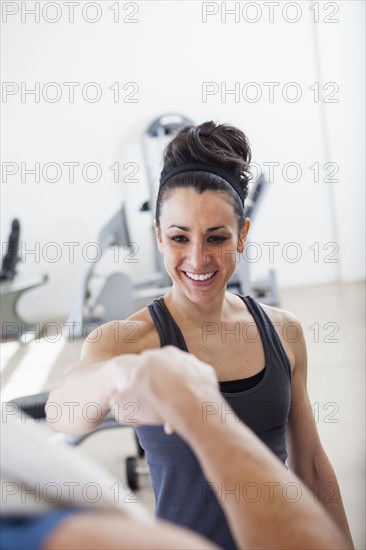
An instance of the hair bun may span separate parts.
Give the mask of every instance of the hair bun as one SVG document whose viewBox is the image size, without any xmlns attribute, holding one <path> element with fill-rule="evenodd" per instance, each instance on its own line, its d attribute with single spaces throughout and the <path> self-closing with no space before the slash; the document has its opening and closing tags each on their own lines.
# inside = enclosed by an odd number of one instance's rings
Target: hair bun
<svg viewBox="0 0 366 550">
<path fill-rule="evenodd" d="M 171 169 L 180 164 L 194 162 L 200 162 L 219 166 L 231 172 L 241 180 L 244 192 L 251 178 L 250 168 L 251 152 L 249 141 L 243 132 L 237 128 L 228 124 L 217 124 L 212 121 L 208 121 L 196 126 L 192 125 L 185 126 L 179 130 L 173 139 L 167 146 L 164 153 L 164 166 L 163 173 Z"/>
</svg>

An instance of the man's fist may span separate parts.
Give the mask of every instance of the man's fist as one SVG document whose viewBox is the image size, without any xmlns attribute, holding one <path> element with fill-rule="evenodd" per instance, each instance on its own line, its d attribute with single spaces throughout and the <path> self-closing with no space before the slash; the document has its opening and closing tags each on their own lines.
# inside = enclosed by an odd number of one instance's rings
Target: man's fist
<svg viewBox="0 0 366 550">
<path fill-rule="evenodd" d="M 144 351 L 140 355 L 128 354 L 115 357 L 110 360 L 114 381 L 115 391 L 111 398 L 110 405 L 115 414 L 118 421 L 138 426 L 144 424 L 164 424 L 167 434 L 175 429 L 176 422 L 193 404 L 201 403 L 218 395 L 218 384 L 215 372 L 212 366 L 197 359 L 194 355 L 180 350 L 172 345 L 162 348 Z"/>
</svg>

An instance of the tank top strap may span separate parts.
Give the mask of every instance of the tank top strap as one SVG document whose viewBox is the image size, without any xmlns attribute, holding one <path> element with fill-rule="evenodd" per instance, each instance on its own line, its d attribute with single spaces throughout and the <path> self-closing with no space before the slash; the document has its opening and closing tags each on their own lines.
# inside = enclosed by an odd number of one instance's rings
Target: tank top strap
<svg viewBox="0 0 366 550">
<path fill-rule="evenodd" d="M 156 328 L 159 335 L 161 347 L 172 345 L 184 351 L 188 351 L 184 338 L 179 328 L 174 319 L 171 315 L 164 302 L 164 298 L 162 296 L 149 303 L 147 306 Z"/>
<path fill-rule="evenodd" d="M 246 305 L 249 311 L 253 317 L 258 329 L 263 345 L 264 349 L 268 351 L 272 365 L 278 366 L 283 368 L 284 364 L 290 378 L 291 380 L 291 366 L 288 357 L 277 332 L 272 322 L 262 307 L 255 299 L 250 296 L 244 296 L 239 294 L 235 294 L 240 297 Z"/>
</svg>

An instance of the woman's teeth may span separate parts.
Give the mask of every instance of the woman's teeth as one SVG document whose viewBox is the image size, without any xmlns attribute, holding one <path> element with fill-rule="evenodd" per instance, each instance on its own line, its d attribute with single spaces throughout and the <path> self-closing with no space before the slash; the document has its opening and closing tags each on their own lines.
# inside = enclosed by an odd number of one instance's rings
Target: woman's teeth
<svg viewBox="0 0 366 550">
<path fill-rule="evenodd" d="M 216 272 L 213 272 L 205 274 L 196 274 L 185 272 L 188 277 L 194 280 L 199 281 L 203 281 L 211 278 Z"/>
</svg>

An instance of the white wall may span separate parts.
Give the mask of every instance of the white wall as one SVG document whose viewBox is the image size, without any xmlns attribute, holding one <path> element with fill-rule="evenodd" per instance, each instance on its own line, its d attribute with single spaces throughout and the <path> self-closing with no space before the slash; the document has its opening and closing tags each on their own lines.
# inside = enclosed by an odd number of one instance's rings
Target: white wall
<svg viewBox="0 0 366 550">
<path fill-rule="evenodd" d="M 19 307 L 25 317 L 42 321 L 67 315 L 75 299 L 82 274 L 88 265 L 82 254 L 83 245 L 94 240 L 100 228 L 127 197 L 132 239 L 139 244 L 138 264 L 111 265 L 113 270 L 122 269 L 138 276 L 152 269 L 152 258 L 148 215 L 138 213 L 139 204 L 148 197 L 140 137 L 151 120 L 162 113 L 178 111 L 198 122 L 210 119 L 232 123 L 245 130 L 252 144 L 254 163 L 276 162 L 280 164 L 255 221 L 250 238 L 261 252 L 261 260 L 251 264 L 254 278 L 274 267 L 281 287 L 364 278 L 364 163 L 364 106 L 363 1 L 319 2 L 319 23 L 314 23 L 313 2 L 283 2 L 275 9 L 272 23 L 266 2 L 226 2 L 227 7 L 239 8 L 239 21 L 229 14 L 225 23 L 220 3 L 182 2 L 120 2 L 120 23 L 113 23 L 112 1 L 96 2 L 102 16 L 95 24 L 84 21 L 81 10 L 88 2 L 75 6 L 75 21 L 70 24 L 68 8 L 58 1 L 59 22 L 46 22 L 57 15 L 54 1 L 38 21 L 23 10 L 33 8 L 36 2 L 2 2 L 3 18 L 3 82 L 25 83 L 26 88 L 57 82 L 63 94 L 58 102 L 48 102 L 41 96 L 38 104 L 31 95 L 22 102 L 20 92 L 2 98 L 2 162 L 15 162 L 20 171 L 2 183 L 2 240 L 6 241 L 12 217 L 21 219 L 23 248 L 40 250 L 34 255 L 24 252 L 19 274 L 49 273 L 49 284 L 25 294 Z M 28 167 L 56 162 L 63 168 L 61 179 L 54 183 L 28 175 L 22 183 L 20 165 L 23 161 Z M 84 182 L 80 167 L 75 169 L 75 181 L 71 183 L 65 162 L 99 163 L 103 175 L 97 183 Z M 110 166 L 118 161 L 121 168 L 129 161 L 138 164 L 138 183 L 114 182 Z M 317 81 L 321 87 L 332 81 L 340 88 L 334 96 L 338 103 L 316 102 L 312 86 Z M 215 94 L 202 101 L 203 82 L 215 82 L 219 89 L 239 87 L 240 96 Z M 119 81 L 122 100 L 134 89 L 123 84 L 137 82 L 136 103 L 114 102 L 110 86 Z M 89 82 L 97 82 L 103 94 L 95 104 L 85 101 L 79 90 Z M 282 168 L 289 163 L 298 163 L 303 174 L 295 184 L 282 177 Z M 285 85 L 293 81 L 303 94 L 298 102 L 288 102 L 281 96 Z M 263 95 L 257 102 L 249 102 L 242 89 L 248 82 L 256 82 Z M 324 183 L 326 161 L 339 165 L 336 183 Z M 78 82 L 73 103 L 69 103 L 66 82 Z M 61 259 L 51 262 L 56 249 L 49 246 L 50 241 L 58 244 Z M 319 162 L 320 182 L 314 181 L 314 171 L 308 168 Z M 290 261 L 297 250 L 288 243 L 295 243 L 302 255 L 296 263 Z M 275 243 L 274 263 L 270 263 L 269 246 L 263 243 Z M 271 103 L 267 82 L 277 82 Z M 203 9 L 219 10 L 202 22 Z M 66 242 L 76 242 L 74 262 Z M 249 20 L 263 12 L 256 24 L 244 20 L 245 9 Z M 123 22 L 136 8 L 135 23 Z M 96 12 L 92 4 L 84 14 L 91 19 Z M 5 9 L 10 11 L 20 9 L 6 18 Z M 340 251 L 331 257 L 336 245 Z M 325 17 L 339 22 L 324 22 Z M 295 175 L 289 169 L 288 179 Z"/>
</svg>

